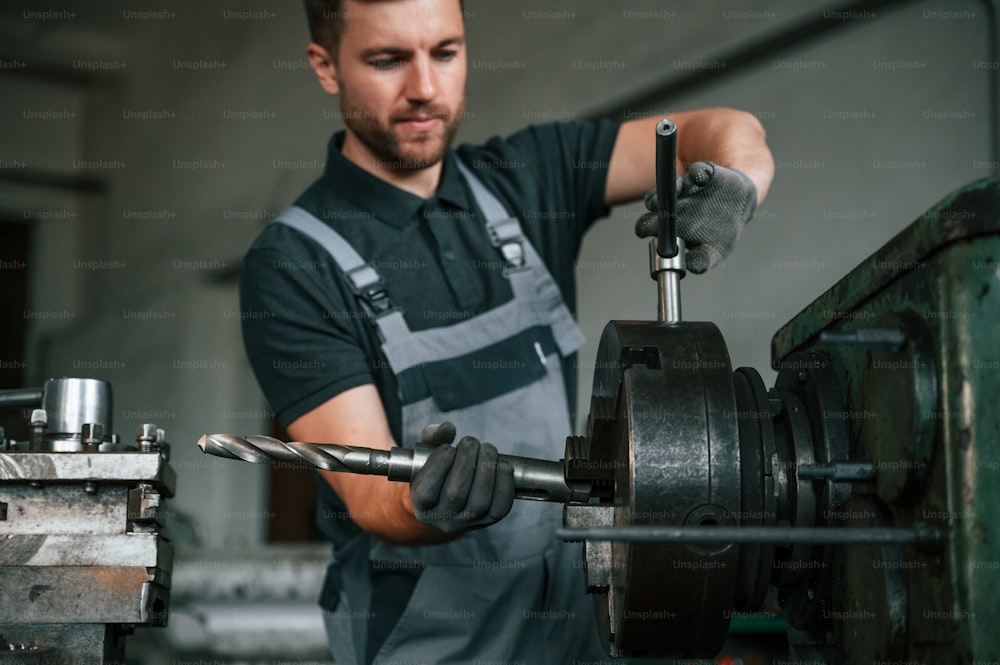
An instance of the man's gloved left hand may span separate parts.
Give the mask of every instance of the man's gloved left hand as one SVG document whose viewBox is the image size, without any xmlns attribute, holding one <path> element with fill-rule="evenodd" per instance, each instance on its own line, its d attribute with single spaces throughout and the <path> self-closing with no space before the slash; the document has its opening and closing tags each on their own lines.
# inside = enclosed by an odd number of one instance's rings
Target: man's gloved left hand
<svg viewBox="0 0 1000 665">
<path fill-rule="evenodd" d="M 753 182 L 742 172 L 717 165 L 711 162 L 695 162 L 683 177 L 678 177 L 678 197 L 676 209 L 676 232 L 686 245 L 686 268 L 699 275 L 716 266 L 734 249 L 744 227 L 750 220 L 756 207 L 757 191 Z M 657 234 L 657 203 L 655 189 L 647 193 L 644 203 L 649 211 L 637 220 L 635 230 L 638 237 L 651 237 Z"/>
<path fill-rule="evenodd" d="M 428 426 L 421 434 L 419 443 L 437 446 L 411 481 L 410 496 L 417 519 L 446 533 L 452 533 L 487 526 L 498 521 L 508 514 L 512 507 L 515 493 L 512 466 L 498 460 L 498 452 L 493 445 L 468 436 L 461 439 L 455 447 L 448 445 L 455 437 L 454 424 L 446 422 L 438 426 Z"/>
</svg>

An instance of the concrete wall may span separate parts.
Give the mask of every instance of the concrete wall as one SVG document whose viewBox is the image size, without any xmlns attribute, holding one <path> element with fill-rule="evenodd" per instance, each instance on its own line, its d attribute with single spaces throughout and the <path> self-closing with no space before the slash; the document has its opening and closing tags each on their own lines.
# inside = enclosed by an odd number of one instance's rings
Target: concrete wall
<svg viewBox="0 0 1000 665">
<path fill-rule="evenodd" d="M 995 148 L 990 143 L 991 104 L 988 95 L 989 29 L 981 2 L 951 2 L 944 19 L 938 2 L 916 2 L 893 10 L 872 12 L 872 17 L 801 48 L 770 57 L 742 75 L 676 100 L 661 100 L 663 110 L 729 105 L 753 111 L 766 127 L 777 168 L 773 189 L 742 238 L 738 250 L 719 268 L 704 275 L 690 275 L 682 281 L 684 319 L 714 321 L 725 335 L 734 366 L 754 366 L 771 386 L 776 373 L 770 370 L 770 339 L 775 331 L 834 283 L 951 190 L 997 170 Z M 645 270 L 648 261 L 644 247 L 630 232 L 635 219 L 645 209 L 638 205 L 621 209 L 591 234 L 579 264 L 594 267 L 580 272 L 581 321 L 588 331 L 598 331 L 606 319 L 655 318 L 656 289 Z M 582 363 L 594 357 L 599 333 L 591 332 L 589 345 L 581 353 Z"/>
<path fill-rule="evenodd" d="M 264 432 L 270 416 L 241 354 L 235 280 L 241 255 L 263 224 L 320 173 L 328 134 L 339 127 L 336 100 L 322 95 L 305 66 L 305 22 L 296 3 L 258 2 L 242 13 L 212 4 L 183 0 L 162 6 L 67 3 L 64 15 L 50 17 L 32 8 L 4 8 L 2 84 L 7 101 L 0 113 L 0 157 L 48 174 L 91 177 L 101 184 L 88 192 L 0 181 L 2 212 L 33 227 L 31 345 L 25 361 L 33 383 L 58 374 L 106 378 L 114 384 L 116 430 L 127 436 L 139 422 L 153 420 L 168 430 L 180 478 L 175 508 L 190 517 L 201 545 L 222 546 L 259 542 L 266 529 L 266 480 L 263 468 L 205 458 L 194 447 L 198 435 L 212 431 Z M 988 172 L 981 164 L 990 160 L 986 74 L 988 24 L 981 3 L 958 0 L 943 15 L 938 2 L 916 2 L 874 15 L 699 91 L 627 113 L 663 112 L 716 104 L 748 108 L 765 122 L 779 166 L 774 189 L 733 257 L 714 273 L 684 279 L 685 317 L 718 322 L 729 343 L 734 362 L 767 372 L 770 336 L 779 326 L 946 192 Z M 831 2 L 684 3 L 517 0 L 504 3 L 469 0 L 466 13 L 470 44 L 469 118 L 459 140 L 475 141 L 549 118 L 583 118 L 647 88 L 698 69 L 720 68 L 721 54 L 836 6 Z M 639 207 L 621 209 L 592 232 L 579 259 L 581 322 L 590 341 L 581 354 L 582 413 L 590 390 L 588 367 L 607 319 L 653 317 L 656 288 L 648 278 L 645 246 L 630 231 Z"/>
</svg>

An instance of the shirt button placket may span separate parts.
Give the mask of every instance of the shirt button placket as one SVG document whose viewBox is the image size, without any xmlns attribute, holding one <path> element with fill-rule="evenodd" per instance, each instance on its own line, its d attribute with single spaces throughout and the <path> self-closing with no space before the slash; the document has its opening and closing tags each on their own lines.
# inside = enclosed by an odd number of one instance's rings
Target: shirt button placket
<svg viewBox="0 0 1000 665">
<path fill-rule="evenodd" d="M 452 214 L 435 201 L 426 203 L 423 210 L 423 216 L 437 243 L 439 255 L 445 278 L 455 296 L 458 306 L 464 309 L 473 309 L 483 298 L 482 287 L 468 261 L 458 260 L 462 253 L 459 244 L 460 236 L 455 226 L 469 221 L 464 217 Z"/>
</svg>

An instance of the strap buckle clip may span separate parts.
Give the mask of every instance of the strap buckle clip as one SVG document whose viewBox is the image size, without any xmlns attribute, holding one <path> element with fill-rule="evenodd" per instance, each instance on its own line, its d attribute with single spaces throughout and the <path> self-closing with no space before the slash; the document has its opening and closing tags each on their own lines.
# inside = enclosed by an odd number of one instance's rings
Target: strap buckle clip
<svg viewBox="0 0 1000 665">
<path fill-rule="evenodd" d="M 346 276 L 353 292 L 359 299 L 368 315 L 378 317 L 395 309 L 390 299 L 384 282 L 380 274 L 371 265 L 365 264 L 346 272 Z"/>
<path fill-rule="evenodd" d="M 498 248 L 504 261 L 503 274 L 504 276 L 527 269 L 523 240 L 521 235 L 519 222 L 515 219 L 510 218 L 488 224 L 489 237 L 494 247 Z"/>
</svg>

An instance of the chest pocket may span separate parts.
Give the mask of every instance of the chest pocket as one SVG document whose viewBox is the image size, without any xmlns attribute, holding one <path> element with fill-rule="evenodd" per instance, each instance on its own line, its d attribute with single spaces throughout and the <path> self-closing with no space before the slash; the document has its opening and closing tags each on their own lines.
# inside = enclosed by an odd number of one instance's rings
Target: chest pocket
<svg viewBox="0 0 1000 665">
<path fill-rule="evenodd" d="M 406 369 L 397 376 L 402 404 L 412 404 L 432 397 L 438 409 L 443 412 L 453 411 L 484 403 L 495 398 L 522 388 L 543 378 L 547 372 L 548 357 L 558 351 L 549 326 L 537 326 L 523 331 L 513 336 L 467 354 L 426 363 Z"/>
</svg>

